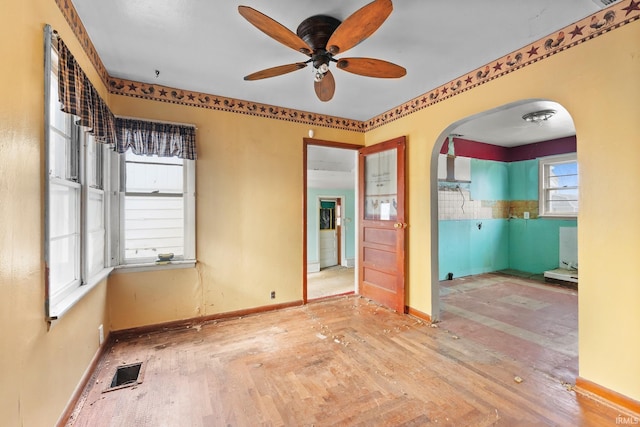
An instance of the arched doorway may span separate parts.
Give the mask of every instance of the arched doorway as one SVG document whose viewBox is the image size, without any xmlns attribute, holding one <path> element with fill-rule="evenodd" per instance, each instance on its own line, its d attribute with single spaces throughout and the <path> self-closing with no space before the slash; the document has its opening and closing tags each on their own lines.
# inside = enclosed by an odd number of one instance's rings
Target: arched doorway
<svg viewBox="0 0 640 427">
<path fill-rule="evenodd" d="M 538 99 L 518 101 L 454 123 L 440 136 L 432 164 L 438 163 L 437 178 L 433 184 L 431 197 L 437 207 L 431 215 L 437 250 L 433 268 L 436 273 L 432 283 L 435 319 L 454 334 L 464 335 L 506 355 L 538 366 L 550 375 L 566 382 L 574 381 L 577 376 L 577 315 L 577 191 L 578 182 L 575 128 L 568 112 L 560 105 L 551 101 Z M 567 271 L 566 280 L 552 279 L 563 287 L 551 286 L 544 272 L 560 270 Z"/>
</svg>

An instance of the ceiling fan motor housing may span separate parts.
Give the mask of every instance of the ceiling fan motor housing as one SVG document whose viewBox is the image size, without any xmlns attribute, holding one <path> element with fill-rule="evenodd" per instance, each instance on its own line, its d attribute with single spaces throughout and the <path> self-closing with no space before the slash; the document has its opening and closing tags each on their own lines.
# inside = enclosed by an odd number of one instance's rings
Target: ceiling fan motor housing
<svg viewBox="0 0 640 427">
<path fill-rule="evenodd" d="M 304 20 L 298 27 L 296 31 L 297 35 L 309 45 L 314 51 L 321 49 L 326 51 L 326 45 L 329 39 L 335 30 L 341 23 L 341 21 L 335 18 L 325 15 L 316 15 Z"/>
<path fill-rule="evenodd" d="M 296 31 L 298 36 L 310 46 L 313 50 L 311 57 L 312 62 L 316 72 L 315 80 L 318 81 L 322 79 L 327 71 L 332 55 L 326 49 L 326 45 L 332 34 L 341 23 L 338 19 L 325 15 L 316 15 L 304 20 L 298 27 Z"/>
</svg>

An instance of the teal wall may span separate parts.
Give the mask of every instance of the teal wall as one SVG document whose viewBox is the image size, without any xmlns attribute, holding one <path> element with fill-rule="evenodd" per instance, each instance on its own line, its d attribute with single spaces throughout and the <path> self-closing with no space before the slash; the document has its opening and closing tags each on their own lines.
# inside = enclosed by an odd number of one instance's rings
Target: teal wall
<svg viewBox="0 0 640 427">
<path fill-rule="evenodd" d="M 487 200 L 491 201 L 502 200 L 510 200 L 509 190 L 510 176 L 510 164 L 504 162 L 474 159 L 471 159 L 471 182 L 470 187 L 471 191 L 471 195 L 474 200 Z"/>
<path fill-rule="evenodd" d="M 538 171 L 538 159 L 530 160 L 509 163 L 505 163 L 508 168 L 508 180 L 506 184 L 508 185 L 508 196 L 505 200 L 538 200 Z"/>
<path fill-rule="evenodd" d="M 559 227 L 577 227 L 577 220 L 561 220 L 541 218 L 528 220 L 520 219 L 513 219 L 509 221 L 509 268 L 535 274 L 539 274 L 547 270 L 557 268 L 559 263 Z"/>
<path fill-rule="evenodd" d="M 452 272 L 454 277 L 458 277 L 495 271 L 508 268 L 509 264 L 509 232 L 508 221 L 503 219 L 489 220 L 484 219 L 480 220 L 463 220 L 439 221 L 439 276 L 441 280 L 446 279 L 447 273 Z M 477 223 L 482 223 L 481 229 L 478 228 Z"/>
<path fill-rule="evenodd" d="M 343 257 L 349 259 L 355 258 L 355 240 L 356 236 L 355 229 L 355 194 L 354 190 L 342 189 L 320 189 L 310 188 L 307 192 L 307 262 L 319 262 L 318 247 L 319 210 L 318 197 L 343 197 L 344 203 L 342 207 L 344 213 L 342 216 L 351 220 L 343 223 L 342 231 L 346 239 L 343 248 Z"/>
<path fill-rule="evenodd" d="M 520 219 L 481 219 L 439 220 L 439 279 L 444 280 L 450 271 L 454 277 L 459 277 L 506 269 L 513 269 L 534 274 L 540 274 L 546 270 L 558 267 L 559 249 L 559 227 L 577 227 L 577 220 L 562 220 L 539 218 L 526 220 Z M 471 179 L 470 190 L 472 200 L 494 201 L 503 200 L 538 200 L 538 160 L 529 160 L 510 163 L 476 159 L 471 159 Z M 482 228 L 478 230 L 477 223 L 482 223 Z"/>
</svg>

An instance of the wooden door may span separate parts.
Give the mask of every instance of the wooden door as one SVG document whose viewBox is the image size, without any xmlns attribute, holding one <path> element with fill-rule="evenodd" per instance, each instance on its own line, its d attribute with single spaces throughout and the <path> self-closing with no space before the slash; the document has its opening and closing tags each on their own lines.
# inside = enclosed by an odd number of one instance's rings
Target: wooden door
<svg viewBox="0 0 640 427">
<path fill-rule="evenodd" d="M 337 232 L 336 209 L 337 204 L 335 200 L 320 200 L 319 219 L 319 253 L 320 269 L 337 265 L 338 263 L 338 239 Z"/>
<path fill-rule="evenodd" d="M 359 288 L 360 294 L 399 312 L 405 312 L 405 236 L 407 224 L 405 222 L 405 137 L 401 137 L 359 150 L 359 207 L 360 222 L 359 245 Z"/>
</svg>

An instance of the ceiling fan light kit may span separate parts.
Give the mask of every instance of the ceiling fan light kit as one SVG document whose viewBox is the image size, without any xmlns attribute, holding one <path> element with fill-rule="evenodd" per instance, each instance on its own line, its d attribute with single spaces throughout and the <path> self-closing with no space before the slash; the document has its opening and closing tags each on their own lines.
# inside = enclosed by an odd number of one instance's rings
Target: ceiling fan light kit
<svg viewBox="0 0 640 427">
<path fill-rule="evenodd" d="M 239 13 L 253 25 L 275 40 L 309 57 L 308 61 L 273 67 L 247 75 L 244 79 L 250 81 L 278 76 L 304 68 L 311 62 L 314 69 L 314 87 L 317 97 L 324 102 L 332 100 L 335 90 L 335 80 L 330 70 L 330 63 L 335 62 L 338 69 L 364 76 L 380 78 L 399 78 L 406 75 L 406 70 L 401 66 L 382 60 L 370 58 L 334 58 L 337 54 L 342 53 L 362 42 L 377 30 L 387 18 L 393 9 L 391 0 L 375 0 L 355 12 L 342 22 L 335 18 L 325 15 L 315 15 L 304 20 L 294 33 L 273 19 L 248 6 L 238 6 Z"/>
</svg>

